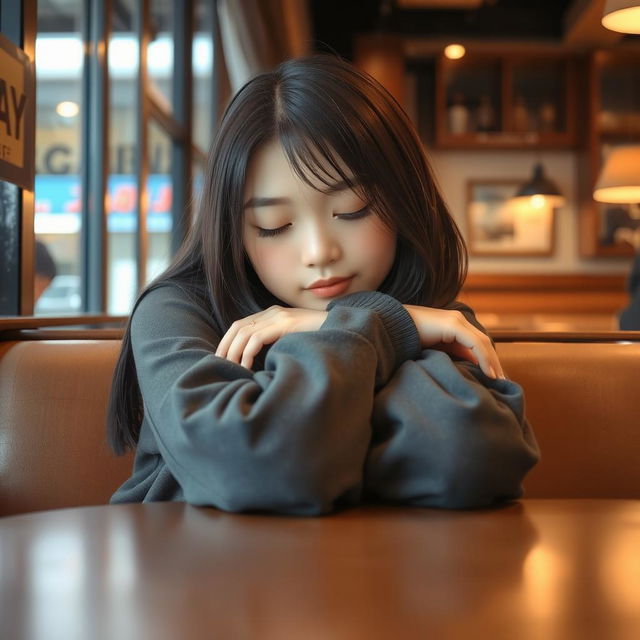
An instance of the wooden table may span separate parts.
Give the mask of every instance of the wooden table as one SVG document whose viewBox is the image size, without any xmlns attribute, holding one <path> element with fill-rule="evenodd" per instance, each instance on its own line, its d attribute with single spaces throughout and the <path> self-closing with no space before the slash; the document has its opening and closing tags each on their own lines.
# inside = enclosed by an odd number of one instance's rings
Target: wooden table
<svg viewBox="0 0 640 640">
<path fill-rule="evenodd" d="M 92 507 L 43 512 L 0 519 L 0 638 L 8 640 L 143 639 L 357 640 L 430 638 L 536 640 L 637 640 L 640 636 L 640 501 L 614 500 L 529 500 L 490 510 L 458 511 L 367 506 L 321 518 L 302 518 L 231 514 L 177 503 Z"/>
</svg>

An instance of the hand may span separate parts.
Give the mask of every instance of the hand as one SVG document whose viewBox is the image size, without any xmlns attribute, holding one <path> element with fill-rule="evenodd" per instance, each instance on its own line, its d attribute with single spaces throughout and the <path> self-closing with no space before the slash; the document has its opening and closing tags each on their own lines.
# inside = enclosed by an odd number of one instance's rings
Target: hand
<svg viewBox="0 0 640 640">
<path fill-rule="evenodd" d="M 328 311 L 321 311 L 296 308 L 287 308 L 275 305 L 265 310 L 234 322 L 222 338 L 216 350 L 216 356 L 228 359 L 250 369 L 256 356 L 264 346 L 273 343 L 283 336 L 289 333 L 318 330 L 328 315 Z"/>
<path fill-rule="evenodd" d="M 414 321 L 418 330 L 422 347 L 440 350 L 455 356 L 464 358 L 478 364 L 484 373 L 492 378 L 505 377 L 496 352 L 489 338 L 466 319 L 460 311 L 431 308 L 412 305 L 403 305 Z"/>
</svg>

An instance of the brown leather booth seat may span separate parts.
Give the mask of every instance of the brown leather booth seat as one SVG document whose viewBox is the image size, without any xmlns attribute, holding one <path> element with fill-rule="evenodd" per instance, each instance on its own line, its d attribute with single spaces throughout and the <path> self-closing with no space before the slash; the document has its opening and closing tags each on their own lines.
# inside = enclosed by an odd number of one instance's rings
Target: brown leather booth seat
<svg viewBox="0 0 640 640">
<path fill-rule="evenodd" d="M 14 342 L 0 342 L 0 516 L 38 510 L 106 503 L 116 487 L 130 474 L 132 462 L 131 456 L 118 458 L 112 455 L 106 442 L 105 429 L 106 407 L 113 371 L 120 347 L 120 340 L 27 340 Z"/>
<path fill-rule="evenodd" d="M 105 412 L 110 383 L 120 344 L 119 340 L 33 340 L 0 342 L 0 516 L 45 509 L 106 503 L 116 487 L 131 473 L 131 455 L 121 458 L 113 457 L 105 441 Z M 542 460 L 525 480 L 525 497 L 590 498 L 640 498 L 640 423 L 636 401 L 640 392 L 640 343 L 504 342 L 497 346 L 506 373 L 525 387 L 527 411 L 542 450 Z"/>
<path fill-rule="evenodd" d="M 640 386 L 640 343 L 515 342 L 496 344 L 504 368 L 508 376 L 522 385 L 525 391 L 526 411 L 541 448 L 541 460 L 528 475 L 524 483 L 526 498 L 640 498 L 640 416 L 639 412 Z"/>
</svg>

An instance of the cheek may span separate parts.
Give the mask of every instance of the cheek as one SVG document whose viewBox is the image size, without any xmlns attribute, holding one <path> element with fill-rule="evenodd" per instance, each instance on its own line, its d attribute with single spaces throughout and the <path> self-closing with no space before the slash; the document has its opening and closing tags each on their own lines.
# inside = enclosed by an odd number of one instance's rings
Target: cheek
<svg viewBox="0 0 640 640">
<path fill-rule="evenodd" d="M 381 269 L 389 269 L 394 260 L 396 244 L 396 235 L 388 230 L 380 224 L 376 224 L 368 228 L 366 233 L 360 235 L 357 241 L 358 250 L 360 254 L 366 256 L 370 262 L 379 265 Z"/>
<path fill-rule="evenodd" d="M 265 242 L 263 243 L 255 243 L 248 251 L 249 256 L 256 272 L 261 279 L 266 280 L 282 277 L 283 274 L 290 270 L 287 253 L 283 248 L 277 249 Z"/>
</svg>

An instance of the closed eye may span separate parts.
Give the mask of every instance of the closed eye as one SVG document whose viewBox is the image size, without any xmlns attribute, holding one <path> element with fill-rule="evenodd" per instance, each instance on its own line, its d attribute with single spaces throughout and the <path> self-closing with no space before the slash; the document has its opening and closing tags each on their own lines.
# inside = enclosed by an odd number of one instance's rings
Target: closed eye
<svg viewBox="0 0 640 640">
<path fill-rule="evenodd" d="M 357 211 L 349 213 L 335 214 L 336 217 L 347 220 L 352 220 L 362 218 L 370 214 L 371 212 L 369 205 L 365 205 L 363 208 Z"/>
<path fill-rule="evenodd" d="M 371 212 L 369 205 L 365 205 L 363 208 L 354 212 L 346 213 L 337 213 L 333 216 L 342 220 L 354 220 L 363 218 L 370 214 Z M 284 232 L 287 228 L 291 226 L 291 222 L 278 228 L 271 229 L 256 227 L 257 231 L 259 237 L 274 237 Z"/>
<path fill-rule="evenodd" d="M 256 227 L 259 237 L 272 237 L 278 235 L 286 230 L 290 225 L 290 223 L 279 228 L 271 229 L 267 229 L 259 227 Z"/>
</svg>

